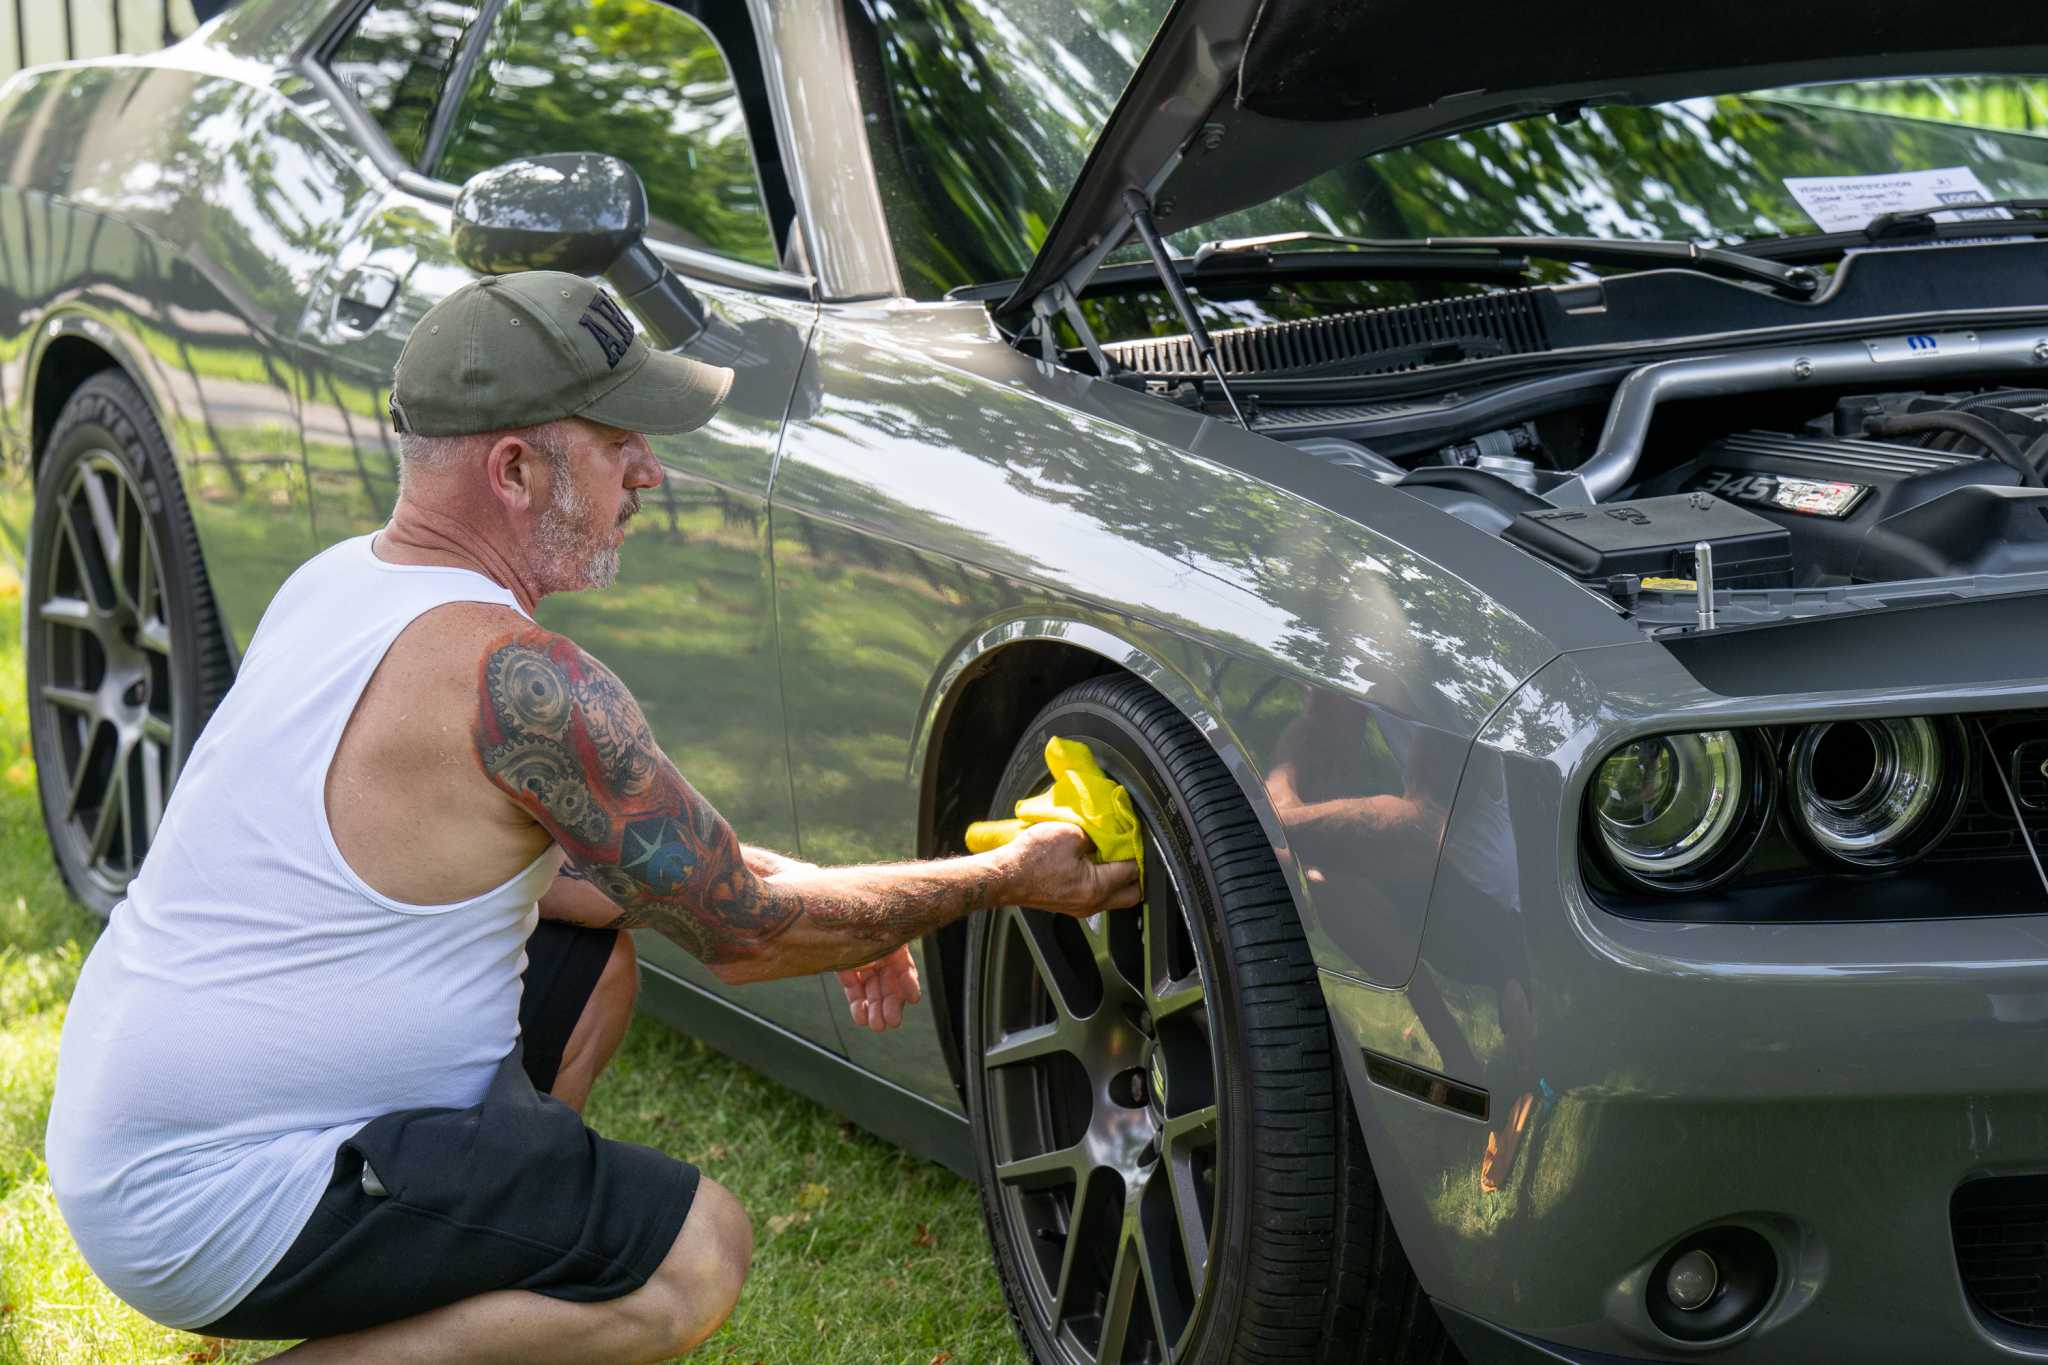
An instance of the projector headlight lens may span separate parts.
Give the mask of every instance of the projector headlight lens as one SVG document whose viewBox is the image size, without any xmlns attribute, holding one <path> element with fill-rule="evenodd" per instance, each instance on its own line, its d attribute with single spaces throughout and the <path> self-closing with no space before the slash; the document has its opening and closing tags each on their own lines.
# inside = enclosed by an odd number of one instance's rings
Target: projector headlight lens
<svg viewBox="0 0 2048 1365">
<path fill-rule="evenodd" d="M 1669 889 L 1711 881 L 1749 822 L 1745 818 L 1758 793 L 1752 766 L 1734 732 L 1723 730 L 1646 737 L 1623 745 L 1602 762 L 1592 782 L 1592 808 L 1596 830 L 1604 850 L 1621 869 L 1637 879 Z"/>
<path fill-rule="evenodd" d="M 1790 753 L 1791 810 L 1801 829 L 1821 851 L 1846 862 L 1867 865 L 1902 862 L 1925 850 L 1948 826 L 1958 811 L 1963 751 L 1950 723 L 1924 717 L 1820 723 L 1800 731 Z"/>
</svg>

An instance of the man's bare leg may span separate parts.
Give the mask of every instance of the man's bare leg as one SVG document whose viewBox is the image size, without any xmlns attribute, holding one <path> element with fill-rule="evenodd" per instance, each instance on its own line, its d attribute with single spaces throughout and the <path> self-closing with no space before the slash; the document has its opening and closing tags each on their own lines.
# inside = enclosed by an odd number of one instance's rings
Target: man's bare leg
<svg viewBox="0 0 2048 1365">
<path fill-rule="evenodd" d="M 550 1094 L 581 1113 L 598 1074 L 616 1052 L 631 1022 L 639 983 L 636 951 L 630 934 L 620 931 L 611 954 L 569 1038 Z"/>
<path fill-rule="evenodd" d="M 703 1178 L 683 1229 L 653 1276 L 640 1288 L 611 1302 L 573 1303 L 522 1290 L 485 1294 L 394 1323 L 342 1336 L 307 1342 L 275 1358 L 299 1365 L 338 1365 L 342 1362 L 375 1362 L 379 1365 L 487 1365 L 543 1359 L 575 1361 L 582 1365 L 639 1365 L 694 1350 L 726 1320 L 735 1304 L 748 1269 L 753 1246 L 751 1225 L 738 1201 L 720 1185 Z"/>
</svg>

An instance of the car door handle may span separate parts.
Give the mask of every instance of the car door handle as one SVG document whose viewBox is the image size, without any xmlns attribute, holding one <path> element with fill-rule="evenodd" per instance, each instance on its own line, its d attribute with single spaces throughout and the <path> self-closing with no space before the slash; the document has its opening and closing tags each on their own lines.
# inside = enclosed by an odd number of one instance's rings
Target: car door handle
<svg viewBox="0 0 2048 1365">
<path fill-rule="evenodd" d="M 339 328 L 354 333 L 367 333 L 390 306 L 398 291 L 398 277 L 393 273 L 380 267 L 364 266 L 353 270 L 341 286 L 336 299 L 334 321 Z"/>
</svg>

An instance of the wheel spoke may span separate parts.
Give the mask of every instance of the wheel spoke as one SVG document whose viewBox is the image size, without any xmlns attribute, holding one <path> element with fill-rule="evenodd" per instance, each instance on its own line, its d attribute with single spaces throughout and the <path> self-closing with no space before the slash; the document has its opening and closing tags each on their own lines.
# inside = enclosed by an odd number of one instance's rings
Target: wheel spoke
<svg viewBox="0 0 2048 1365">
<path fill-rule="evenodd" d="M 138 618 L 146 620 L 151 617 L 155 575 L 155 559 L 147 526 L 138 515 L 135 539 L 135 584 L 134 607 Z M 124 497 L 123 504 L 125 510 L 129 501 Z"/>
<path fill-rule="evenodd" d="M 1176 981 L 1170 981 L 1161 986 L 1151 1004 L 1151 1012 L 1155 1020 L 1167 1018 L 1186 1010 L 1202 1006 L 1206 999 L 1206 990 L 1198 971 Z"/>
<path fill-rule="evenodd" d="M 1015 908 L 1009 911 L 1058 1016 L 1063 1020 L 1072 1020 L 1084 1017 L 1075 1000 L 1074 968 L 1067 962 L 1054 935 L 1052 916 L 1047 912 Z"/>
<path fill-rule="evenodd" d="M 1051 1324 L 1055 1337 L 1069 1309 L 1074 1277 L 1084 1249 L 1083 1243 L 1087 1240 L 1086 1216 L 1090 1189 L 1098 1182 L 1085 1177 L 1078 1180 L 1070 1206 L 1066 1239 L 1052 1301 Z"/>
<path fill-rule="evenodd" d="M 1154 1240 L 1148 1235 L 1141 1216 L 1134 1239 L 1135 1255 L 1163 1361 L 1172 1361 L 1174 1344 L 1185 1329 L 1191 1310 L 1180 1298 L 1171 1263 L 1172 1243 L 1154 1244 Z"/>
<path fill-rule="evenodd" d="M 91 603 L 79 598 L 66 596 L 48 598 L 37 609 L 38 619 L 44 622 L 81 630 L 104 640 L 107 631 L 104 616 Z"/>
<path fill-rule="evenodd" d="M 75 505 L 57 518 L 57 525 L 62 528 L 64 541 L 69 550 L 76 569 L 78 579 L 92 599 L 92 607 L 103 617 L 113 606 L 113 592 L 107 580 L 104 566 L 86 554 L 79 532 Z"/>
<path fill-rule="evenodd" d="M 1117 1365 L 1121 1361 L 1133 1311 L 1135 1307 L 1140 1274 L 1138 1252 L 1134 1238 L 1126 1236 L 1120 1241 L 1109 1282 L 1096 1355 L 1096 1365 Z"/>
<path fill-rule="evenodd" d="M 97 693 L 46 683 L 42 689 L 43 699 L 56 708 L 84 715 L 96 720 L 101 716 Z"/>
<path fill-rule="evenodd" d="M 1086 1170 L 1086 1154 L 1078 1144 L 998 1164 L 995 1173 L 1001 1183 L 1018 1185 L 1026 1189 L 1039 1189 L 1071 1182 L 1078 1187 Z"/>
<path fill-rule="evenodd" d="M 1167 1147 L 1176 1149 L 1201 1145 L 1213 1145 L 1218 1119 L 1218 1110 L 1214 1104 L 1209 1104 L 1180 1115 L 1168 1115 L 1163 1122 L 1162 1141 Z M 1205 1134 L 1209 1138 L 1206 1142 L 1202 1140 Z"/>
<path fill-rule="evenodd" d="M 113 833 L 119 821 L 121 808 L 126 803 L 126 794 L 123 789 L 124 779 L 117 763 L 101 798 L 98 814 L 88 847 L 90 860 L 96 862 L 105 856 Z"/>
<path fill-rule="evenodd" d="M 1170 1196 L 1172 1211 L 1190 1278 L 1198 1294 L 1203 1284 L 1209 1252 L 1207 1219 L 1203 1208 L 1193 1163 L 1186 1155 L 1169 1153 L 1161 1164 Z"/>
<path fill-rule="evenodd" d="M 142 797 L 143 835 L 140 848 L 130 847 L 130 864 L 139 868 L 141 854 L 154 840 L 161 823 L 164 804 L 164 750 L 158 743 L 147 737 L 148 727 L 145 723 L 145 738 L 135 746 L 133 761 L 139 766 L 139 788 Z"/>
<path fill-rule="evenodd" d="M 103 563 L 118 600 L 122 590 L 123 547 L 113 508 L 108 499 L 102 480 L 87 469 L 81 484 Z"/>
<path fill-rule="evenodd" d="M 149 651 L 166 656 L 170 655 L 172 642 L 169 627 L 160 617 L 149 617 L 142 622 L 137 633 L 137 643 Z"/>
<path fill-rule="evenodd" d="M 136 805 L 141 795 L 136 778 L 135 767 L 139 745 L 132 744 L 120 753 L 117 760 L 121 776 L 121 828 L 123 840 L 123 853 L 126 869 L 131 873 L 139 867 L 138 844 L 136 835 L 137 815 Z"/>
<path fill-rule="evenodd" d="M 985 1067 L 993 1068 L 1034 1061 L 1057 1054 L 1072 1052 L 1065 1027 L 1066 1020 L 1063 1016 L 1051 1022 L 1014 1031 L 986 1049 L 983 1055 Z"/>
<path fill-rule="evenodd" d="M 171 724 L 166 720 L 153 714 L 144 717 L 142 724 L 142 733 L 146 739 L 166 749 L 171 745 L 173 736 Z"/>
<path fill-rule="evenodd" d="M 94 745 L 98 737 L 98 721 L 94 718 L 87 720 L 81 728 L 83 732 L 76 766 L 70 776 L 65 813 L 67 819 L 74 818 L 77 814 L 84 787 L 92 768 L 91 758 Z"/>
</svg>

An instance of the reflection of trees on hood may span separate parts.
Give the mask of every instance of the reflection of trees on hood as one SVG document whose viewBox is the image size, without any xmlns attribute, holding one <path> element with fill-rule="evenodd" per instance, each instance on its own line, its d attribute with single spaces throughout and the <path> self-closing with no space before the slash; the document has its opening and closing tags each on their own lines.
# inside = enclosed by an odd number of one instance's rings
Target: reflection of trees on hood
<svg viewBox="0 0 2048 1365">
<path fill-rule="evenodd" d="M 1176 249 L 1191 251 L 1203 240 L 1304 228 L 1367 236 L 1554 234 L 1617 238 L 1728 239 L 1814 231 L 1814 225 L 1784 188 L 1784 177 L 1877 173 L 1904 168 L 1972 167 L 1994 194 L 2028 197 L 2048 193 L 2048 143 L 2026 132 L 2048 121 L 2048 104 L 2035 83 L 1947 81 L 1938 95 L 1919 83 L 1825 87 L 1812 91 L 1703 98 L 1652 107 L 1598 106 L 1569 123 L 1546 117 L 1521 120 L 1388 151 L 1324 174 L 1287 195 L 1175 236 Z"/>
</svg>

